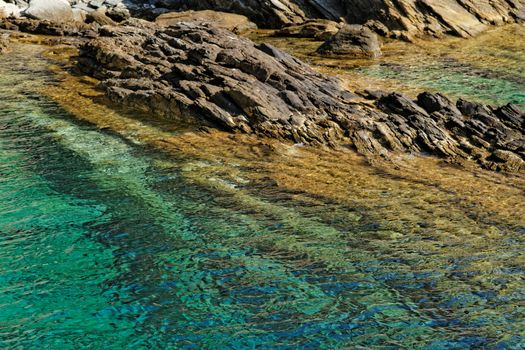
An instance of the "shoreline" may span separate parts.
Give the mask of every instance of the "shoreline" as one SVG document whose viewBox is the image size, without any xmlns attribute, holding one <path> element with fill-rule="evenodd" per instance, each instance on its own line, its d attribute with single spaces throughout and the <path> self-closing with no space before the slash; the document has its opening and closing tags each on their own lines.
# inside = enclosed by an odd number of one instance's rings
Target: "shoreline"
<svg viewBox="0 0 525 350">
<path fill-rule="evenodd" d="M 268 70 L 282 69 L 281 75 L 291 74 L 295 77 L 298 72 L 307 74 L 294 89 L 313 88 L 312 93 L 299 98 L 304 100 L 298 104 L 311 103 L 319 93 L 324 94 L 329 90 L 333 90 L 325 97 L 314 103 L 314 108 L 297 107 L 286 98 L 283 104 L 282 95 L 273 95 L 272 87 L 258 77 L 255 71 L 240 69 L 242 75 L 232 75 L 233 79 L 253 79 L 267 95 L 266 99 L 272 102 L 265 102 L 257 96 L 251 96 L 247 89 L 238 91 L 240 100 L 232 102 L 242 116 L 235 116 L 230 110 L 208 96 L 209 92 L 204 93 L 204 101 L 212 100 L 197 107 L 204 110 L 196 113 L 192 102 L 186 99 L 195 97 L 194 92 L 165 84 L 158 87 L 151 78 L 141 76 L 142 72 L 156 70 L 160 62 L 144 64 L 134 59 L 130 55 L 148 55 L 157 53 L 139 52 L 140 48 L 127 45 L 126 40 L 140 40 L 155 33 L 162 33 L 153 25 L 148 24 L 149 28 L 105 26 L 101 29 L 108 32 L 97 38 L 79 38 L 64 36 L 49 36 L 35 41 L 46 41 L 50 45 L 71 45 L 70 53 L 63 58 L 71 60 L 69 69 L 77 70 L 75 74 L 83 74 L 96 72 L 99 84 L 104 92 L 109 104 L 144 114 L 155 115 L 162 119 L 174 120 L 174 125 L 188 123 L 195 127 L 216 128 L 236 133 L 238 132 L 308 144 L 321 145 L 337 148 L 347 144 L 359 153 L 372 160 L 378 157 L 392 160 L 396 158 L 396 153 L 418 153 L 435 155 L 450 162 L 460 164 L 477 163 L 485 168 L 500 171 L 521 173 L 525 168 L 523 144 L 523 127 L 519 126 L 520 114 L 523 121 L 524 114 L 515 107 L 506 106 L 499 108 L 459 100 L 458 107 L 478 113 L 486 114 L 490 121 L 484 128 L 488 130 L 490 123 L 496 123 L 505 143 L 511 142 L 518 143 L 510 148 L 501 143 L 496 147 L 496 142 L 503 142 L 490 134 L 486 140 L 482 133 L 473 130 L 478 127 L 473 124 L 462 131 L 447 126 L 449 113 L 454 122 L 462 129 L 474 115 L 462 116 L 453 103 L 441 94 L 421 94 L 416 101 L 402 94 L 379 91 L 357 91 L 357 95 L 346 87 L 345 78 L 338 80 L 341 76 L 331 69 L 320 69 L 321 73 L 317 73 L 307 65 L 290 56 L 285 56 L 277 51 L 270 53 L 282 61 L 275 65 L 274 58 L 266 56 L 266 52 L 259 52 L 261 47 L 265 50 L 275 50 L 270 46 L 251 44 L 250 40 L 239 37 L 238 50 L 247 50 L 243 55 L 255 55 L 248 64 L 263 64 L 257 69 Z M 185 23 L 179 30 L 183 33 L 205 33 L 208 29 L 199 25 L 187 27 Z M 230 80 L 229 73 L 224 68 L 233 72 L 242 66 L 244 58 L 240 58 L 233 70 L 223 63 L 222 71 Z M 212 40 L 224 40 L 229 32 L 213 29 Z M 138 69 L 127 79 L 111 79 L 121 74 L 122 66 L 128 73 Z M 192 82 L 188 80 L 192 89 L 199 89 L 199 84 L 207 82 L 198 79 L 211 79 L 203 76 Z M 287 121 L 278 114 L 291 113 L 300 119 L 297 125 L 294 116 Z M 165 99 L 164 95 L 173 97 L 170 91 L 178 91 L 175 104 Z M 266 116 L 266 107 L 274 108 L 276 100 L 282 101 L 275 105 L 275 113 Z M 93 66 L 86 71 L 84 62 L 96 57 L 95 61 L 88 63 Z M 217 64 L 211 61 L 203 64 L 204 70 Z M 220 95 L 229 94 L 232 87 L 227 87 Z M 476 140 L 469 139 L 468 133 L 475 134 Z M 416 122 L 409 120 L 415 115 L 419 115 Z M 80 50 L 80 56 L 76 57 L 74 50 Z M 317 61 L 313 67 L 319 71 L 319 65 Z M 135 78 L 144 79 L 137 85 Z M 263 114 L 256 117 L 251 114 L 255 112 Z M 510 118 L 502 123 L 501 117 Z M 122 65 L 120 68 L 116 66 L 111 68 L 113 64 Z M 427 135 L 420 138 L 421 131 Z M 419 101 L 422 95 L 427 100 Z M 191 69 L 202 69 L 190 65 Z M 309 120 L 309 114 L 313 114 L 313 119 Z M 21 33 L 21 41 L 26 40 Z M 151 93 L 151 98 L 143 98 Z M 430 111 L 423 102 L 429 104 Z M 225 87 L 212 87 L 221 90 Z M 407 128 L 414 130 L 406 133 Z M 123 59 L 122 63 L 118 63 L 118 59 Z M 232 104 L 230 95 L 228 104 Z M 462 122 L 456 123 L 458 117 Z M 393 117 L 394 124 L 389 121 Z M 436 137 L 431 135 L 437 131 Z M 86 52 L 85 47 L 91 47 Z M 460 102 L 466 106 L 460 107 Z M 206 114 L 212 114 L 212 119 Z M 440 111 L 437 115 L 433 111 Z M 291 52 L 296 53 L 292 47 Z M 287 68 L 282 68 L 283 63 Z M 178 72 L 183 75 L 188 73 Z"/>
<path fill-rule="evenodd" d="M 343 203 L 348 178 L 365 180 L 367 186 L 390 187 L 382 183 L 391 177 L 395 181 L 405 181 L 408 186 L 420 186 L 421 194 L 430 191 L 426 196 L 436 196 L 441 191 L 454 193 L 461 196 L 466 208 L 478 207 L 480 217 L 486 212 L 501 217 L 501 221 L 519 227 L 524 225 L 525 212 L 520 216 L 516 210 L 520 207 L 520 195 L 525 189 L 525 180 L 520 173 L 497 173 L 466 163 L 460 166 L 445 163 L 437 157 L 399 153 L 393 159 L 367 158 L 349 149 L 341 148 L 334 149 L 296 144 L 242 133 L 235 134 L 209 129 L 205 132 L 196 128 L 178 128 L 166 120 L 138 118 L 133 111 L 118 110 L 96 99 L 104 96 L 96 88 L 98 82 L 70 74 L 65 65 L 50 68 L 57 78 L 58 84 L 34 90 L 57 103 L 76 120 L 89 123 L 101 131 L 115 133 L 131 144 L 137 144 L 173 156 L 194 158 L 217 165 L 203 169 L 203 179 L 207 171 L 226 171 L 228 177 L 235 183 L 237 178 L 246 178 L 251 184 L 272 182 L 278 186 L 279 191 L 305 192 L 314 197 L 320 196 Z M 226 165 L 237 164 L 242 169 L 253 169 L 247 172 Z M 242 182 L 237 185 L 248 189 Z M 50 56 L 42 50 L 45 58 Z M 62 56 L 62 65 L 66 62 Z"/>
</svg>

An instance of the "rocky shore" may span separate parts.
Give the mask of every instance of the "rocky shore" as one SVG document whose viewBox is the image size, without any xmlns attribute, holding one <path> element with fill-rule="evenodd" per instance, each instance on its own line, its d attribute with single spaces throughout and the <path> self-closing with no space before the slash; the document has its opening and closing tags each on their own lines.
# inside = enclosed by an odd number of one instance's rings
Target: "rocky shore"
<svg viewBox="0 0 525 350">
<path fill-rule="evenodd" d="M 420 153 L 434 155 L 458 163 L 473 161 L 485 168 L 515 172 L 525 169 L 525 114 L 512 104 L 496 107 L 461 100 L 454 102 L 441 94 L 423 93 L 414 100 L 400 93 L 379 91 L 347 91 L 339 80 L 316 72 L 306 64 L 268 44 L 257 44 L 232 32 L 241 22 L 250 28 L 250 22 L 240 18 L 226 20 L 217 25 L 210 17 L 179 21 L 179 14 L 163 18 L 170 23 L 150 22 L 123 15 L 119 17 L 112 12 L 116 9 L 120 12 L 147 8 L 139 6 L 123 7 L 120 1 L 97 1 L 68 3 L 63 0 L 48 1 L 58 6 L 38 13 L 33 7 L 40 0 L 31 0 L 28 8 L 0 22 L 2 28 L 43 34 L 80 36 L 78 70 L 99 80 L 101 89 L 112 103 L 165 118 L 233 132 L 249 133 L 296 143 L 352 148 L 364 156 L 392 159 L 399 153 Z M 380 45 L 373 43 L 375 33 L 364 27 L 339 25 L 337 29 L 344 32 L 330 37 L 325 45 L 335 44 L 330 51 L 355 52 L 356 43 L 374 58 Z M 498 7 L 509 21 L 519 18 L 520 1 Z M 57 7 L 66 12 L 84 8 L 81 19 L 56 20 Z M 355 36 L 368 38 L 364 42 L 354 40 Z M 177 2 L 166 1 L 166 5 L 177 7 Z M 158 7 L 147 7 L 154 14 Z"/>
</svg>

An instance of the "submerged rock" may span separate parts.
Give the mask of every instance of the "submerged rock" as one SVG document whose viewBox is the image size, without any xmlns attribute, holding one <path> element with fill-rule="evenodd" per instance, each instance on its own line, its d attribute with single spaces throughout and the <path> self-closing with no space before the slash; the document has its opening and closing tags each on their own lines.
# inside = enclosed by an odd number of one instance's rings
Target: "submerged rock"
<svg viewBox="0 0 525 350">
<path fill-rule="evenodd" d="M 307 144 L 350 145 L 363 155 L 390 157 L 399 152 L 424 152 L 458 162 L 473 160 L 487 168 L 497 170 L 522 171 L 525 157 L 524 115 L 514 104 L 498 108 L 460 101 L 456 105 L 443 95 L 427 93 L 421 95 L 415 101 L 404 95 L 395 93 L 367 93 L 367 103 L 343 88 L 337 79 L 317 73 L 307 65 L 269 45 L 257 45 L 226 30 L 193 23 L 180 23 L 164 29 L 153 25 L 142 27 L 102 27 L 101 36 L 82 46 L 78 61 L 80 69 L 86 73 L 101 80 L 101 86 L 110 100 L 118 104 L 168 118 L 215 127 L 232 132 L 254 133 L 258 135 Z"/>
<path fill-rule="evenodd" d="M 214 11 L 206 10 L 204 11 L 171 12 L 163 14 L 156 18 L 155 22 L 161 26 L 168 26 L 182 22 L 188 22 L 209 23 L 216 27 L 227 29 L 235 33 L 240 34 L 253 30 L 257 28 L 256 24 L 250 21 L 247 17 L 240 15 Z"/>
<path fill-rule="evenodd" d="M 319 20 L 309 20 L 302 24 L 298 25 L 293 25 L 285 27 L 275 32 L 275 36 L 293 37 L 308 38 L 312 38 L 318 40 L 327 40 L 338 32 L 343 24 L 328 20 L 317 19 Z"/>
<path fill-rule="evenodd" d="M 377 35 L 368 28 L 360 25 L 346 25 L 331 37 L 322 45 L 318 48 L 317 52 L 323 55 L 344 55 L 349 57 L 364 58 L 376 58 L 381 56 L 382 54 L 379 41 Z"/>
<path fill-rule="evenodd" d="M 0 35 L 0 54 L 4 53 L 4 52 L 8 51 L 9 43 L 9 39 L 6 37 L 2 35 L 1 37 Z"/>
</svg>

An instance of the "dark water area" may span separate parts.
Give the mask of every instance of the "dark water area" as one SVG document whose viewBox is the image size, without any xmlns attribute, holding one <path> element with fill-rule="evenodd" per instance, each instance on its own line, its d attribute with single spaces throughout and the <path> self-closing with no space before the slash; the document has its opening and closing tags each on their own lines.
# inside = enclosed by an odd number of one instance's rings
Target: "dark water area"
<svg viewBox="0 0 525 350">
<path fill-rule="evenodd" d="M 348 188 L 348 203 L 296 192 L 291 193 L 239 178 L 236 183 L 222 177 L 222 173 L 201 171 L 219 165 L 184 154 L 162 154 L 132 139 L 77 121 L 57 104 L 36 92 L 32 87 L 56 83 L 44 60 L 33 58 L 32 47 L 20 47 L 2 57 L 0 73 L 0 348 L 5 349 L 479 349 L 525 349 L 525 227 L 486 213 L 466 209 L 456 194 L 434 189 L 424 193 L 400 180 L 381 175 Z M 395 230 L 388 226 L 389 216 L 404 219 Z M 224 169 L 239 167 L 233 161 L 220 165 Z M 388 190 L 379 188 L 375 181 L 390 185 Z M 371 197 L 378 205 L 370 210 Z M 510 202 L 524 203 L 521 197 Z"/>
</svg>

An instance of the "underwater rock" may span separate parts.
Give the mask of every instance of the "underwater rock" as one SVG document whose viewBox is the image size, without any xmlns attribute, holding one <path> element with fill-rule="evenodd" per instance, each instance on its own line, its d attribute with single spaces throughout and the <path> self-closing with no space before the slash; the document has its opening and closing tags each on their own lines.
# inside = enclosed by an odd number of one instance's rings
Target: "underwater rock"
<svg viewBox="0 0 525 350">
<path fill-rule="evenodd" d="M 343 55 L 348 57 L 363 58 L 376 58 L 381 56 L 382 54 L 379 41 L 377 35 L 368 28 L 360 25 L 346 25 L 317 49 L 317 53 L 324 55 Z"/>
<path fill-rule="evenodd" d="M 258 28 L 256 24 L 252 22 L 245 16 L 235 14 L 206 10 L 202 11 L 171 12 L 163 14 L 156 18 L 155 22 L 161 26 L 168 26 L 182 22 L 188 22 L 209 23 L 216 27 L 227 29 L 237 34 L 241 34 Z"/>
<path fill-rule="evenodd" d="M 391 34 L 396 37 L 409 38 L 413 35 L 428 35 L 439 36 L 445 34 L 452 34 L 464 37 L 474 36 L 491 24 L 497 25 L 525 19 L 525 0 L 467 0 L 423 0 L 417 1 L 361 0 L 273 0 L 269 1 L 249 0 L 239 0 L 235 1 L 225 0 L 164 0 L 158 3 L 163 7 L 179 11 L 186 10 L 214 10 L 235 13 L 245 15 L 261 27 L 268 28 L 280 28 L 292 25 L 300 25 L 309 19 L 326 19 L 339 22 L 342 17 L 347 23 L 356 24 L 363 24 L 373 21 L 388 30 L 380 30 L 386 34 Z M 153 10 L 144 5 L 141 0 L 129 0 L 136 10 L 142 10 L 143 14 Z"/>
<path fill-rule="evenodd" d="M 328 20 L 317 19 L 315 20 L 308 20 L 302 24 L 298 25 L 293 25 L 285 27 L 279 30 L 274 33 L 275 36 L 291 37 L 310 38 L 318 40 L 327 40 L 338 32 L 342 28 L 343 24 Z"/>
<path fill-rule="evenodd" d="M 107 97 L 116 104 L 157 115 L 169 119 L 186 121 L 233 132 L 253 133 L 257 135 L 313 145 L 346 145 L 369 157 L 393 158 L 396 153 L 412 152 L 432 154 L 459 163 L 472 160 L 491 170 L 520 171 L 524 169 L 519 160 L 525 159 L 524 114 L 515 106 L 492 107 L 459 100 L 456 105 L 441 94 L 423 93 L 415 100 L 398 93 L 368 93 L 366 102 L 343 88 L 340 80 L 316 72 L 303 62 L 267 44 L 259 45 L 225 30 L 195 23 L 179 23 L 167 28 L 152 25 L 141 28 L 123 26 L 102 28 L 99 36 L 81 47 L 78 63 L 82 71 L 100 80 Z"/>
<path fill-rule="evenodd" d="M 9 45 L 9 39 L 3 36 L 0 36 L 0 54 L 4 53 L 4 52 L 8 51 Z"/>
</svg>

